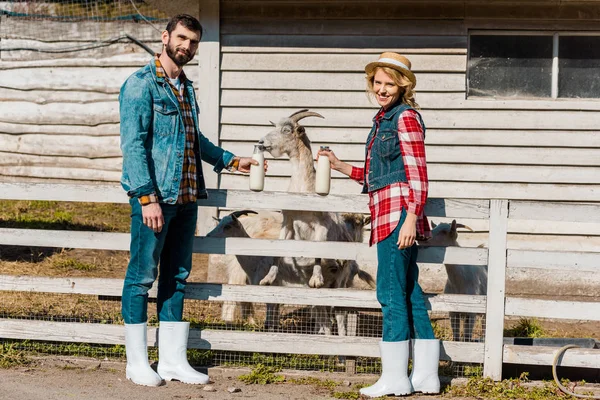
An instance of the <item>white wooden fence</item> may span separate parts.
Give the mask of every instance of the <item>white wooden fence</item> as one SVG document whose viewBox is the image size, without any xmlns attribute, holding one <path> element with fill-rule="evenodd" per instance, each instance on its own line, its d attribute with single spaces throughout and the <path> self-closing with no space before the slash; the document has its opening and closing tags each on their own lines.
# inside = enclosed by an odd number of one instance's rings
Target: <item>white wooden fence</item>
<svg viewBox="0 0 600 400">
<path fill-rule="evenodd" d="M 423 248 L 419 253 L 419 261 L 429 263 L 488 265 L 488 296 L 462 295 L 437 295 L 428 297 L 429 306 L 432 311 L 485 313 L 487 326 L 484 343 L 441 342 L 441 360 L 484 364 L 484 375 L 497 380 L 501 378 L 502 363 L 551 365 L 556 348 L 503 345 L 504 316 L 519 316 L 600 321 L 600 303 L 539 300 L 505 296 L 505 277 L 507 268 L 546 268 L 598 272 L 600 265 L 600 253 L 516 250 L 507 250 L 506 245 L 508 218 L 586 222 L 600 222 L 600 205 L 491 200 L 430 199 L 425 210 L 429 216 L 477 219 L 489 219 L 489 248 L 441 247 Z M 378 338 L 213 330 L 191 331 L 189 348 L 235 351 L 379 357 Z M 185 298 L 212 301 L 238 301 L 295 305 L 318 305 L 380 309 L 374 292 L 345 289 L 322 289 L 239 286 L 203 283 L 189 283 Z M 194 253 L 319 257 L 337 259 L 356 259 L 358 263 L 376 260 L 375 250 L 362 243 L 288 241 L 234 238 L 221 239 L 197 237 L 194 244 Z M 240 209 L 265 209 L 355 212 L 367 213 L 367 198 L 361 195 L 331 195 L 324 197 L 311 194 L 292 194 L 285 192 L 254 192 L 233 190 L 209 190 L 209 199 L 198 202 L 200 206 Z M 115 325 L 8 319 L 0 319 L 0 338 L 42 340 L 107 344 L 124 344 L 124 326 Z M 1 228 L 0 245 L 129 250 L 129 234 L 73 231 L 57 231 Z M 126 203 L 128 198 L 119 186 L 96 185 L 0 183 L 0 199 Z M 0 290 L 108 296 L 121 296 L 122 279 L 16 276 L 0 275 Z M 595 368 L 600 367 L 600 349 L 573 349 L 561 359 L 560 365 Z M 156 346 L 155 328 L 150 328 L 148 345 Z"/>
</svg>

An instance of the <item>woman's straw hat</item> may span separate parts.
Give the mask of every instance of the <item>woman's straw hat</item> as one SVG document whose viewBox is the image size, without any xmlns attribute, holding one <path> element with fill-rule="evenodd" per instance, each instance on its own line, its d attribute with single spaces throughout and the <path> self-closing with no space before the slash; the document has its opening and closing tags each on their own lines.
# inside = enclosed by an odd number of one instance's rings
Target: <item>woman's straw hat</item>
<svg viewBox="0 0 600 400">
<path fill-rule="evenodd" d="M 416 86 L 416 78 L 411 69 L 411 63 L 409 59 L 397 53 L 393 52 L 383 52 L 377 61 L 369 63 L 365 68 L 365 73 L 370 74 L 376 67 L 388 67 L 396 70 L 401 73 L 405 76 Z"/>
</svg>

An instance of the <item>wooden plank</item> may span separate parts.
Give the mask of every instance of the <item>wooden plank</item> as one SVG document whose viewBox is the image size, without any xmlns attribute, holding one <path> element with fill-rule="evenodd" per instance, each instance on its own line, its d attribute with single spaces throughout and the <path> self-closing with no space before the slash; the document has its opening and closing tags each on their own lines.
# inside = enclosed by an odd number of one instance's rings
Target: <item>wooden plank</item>
<svg viewBox="0 0 600 400">
<path fill-rule="evenodd" d="M 511 201 L 509 209 L 509 218 L 513 219 L 543 220 L 550 221 L 588 222 L 593 222 L 600 223 L 600 205 L 590 204 L 562 203 L 547 203 L 533 202 Z"/>
<path fill-rule="evenodd" d="M 0 175 L 4 181 L 8 177 L 18 177 L 20 181 L 27 178 L 54 179 L 66 180 L 72 183 L 75 181 L 94 182 L 118 182 L 121 176 L 121 172 L 84 168 L 63 167 L 45 166 L 4 166 L 0 165 Z"/>
<path fill-rule="evenodd" d="M 597 113 L 592 111 L 565 111 L 559 112 L 544 110 L 531 111 L 527 110 L 423 110 L 422 115 L 427 126 L 431 128 L 480 129 L 507 129 L 506 121 L 511 121 L 512 128 L 519 130 L 534 129 L 545 130 L 549 129 L 558 130 L 586 130 L 597 131 Z M 326 119 L 305 119 L 302 124 L 308 126 L 363 128 L 371 127 L 374 109 L 336 109 L 312 108 L 311 110 L 320 113 Z M 299 110 L 294 108 L 224 107 L 222 111 L 222 123 L 228 124 L 257 125 L 268 125 L 269 120 L 278 121 L 281 117 L 286 117 Z"/>
<path fill-rule="evenodd" d="M 377 257 L 375 248 L 370 248 L 364 243 L 330 242 L 316 242 L 289 240 L 275 240 L 240 238 L 215 238 L 197 237 L 194 241 L 193 251 L 197 253 L 212 254 L 228 254 L 258 256 L 293 257 L 308 257 L 355 260 L 359 263 L 376 263 Z M 0 228 L 0 243 L 4 245 L 94 249 L 128 251 L 129 247 L 130 235 L 125 233 L 90 232 L 84 231 L 64 231 Z M 481 249 L 430 247 L 420 250 L 418 261 L 432 263 L 487 265 L 487 249 Z"/>
<path fill-rule="evenodd" d="M 600 321 L 600 302 L 586 302 L 568 301 L 542 300 L 526 298 L 506 297 L 506 316 L 513 316 L 543 318 L 558 319 L 582 320 L 593 321 Z"/>
<path fill-rule="evenodd" d="M 487 307 L 486 316 L 486 330 L 484 352 L 484 376 L 497 381 L 502 379 L 503 334 L 505 309 L 506 251 L 508 208 L 508 200 L 492 200 L 490 204 L 490 226 L 489 249 Z"/>
<path fill-rule="evenodd" d="M 196 94 L 200 110 L 199 127 L 205 137 L 215 144 L 219 145 L 220 101 L 220 49 L 221 45 L 220 24 L 220 6 L 218 0 L 207 0 L 201 2 L 200 22 L 205 30 L 198 48 L 198 54 L 201 54 L 198 67 L 199 73 L 198 85 L 203 89 Z M 204 207 L 198 210 L 198 217 L 196 225 L 196 234 L 201 236 L 206 234 L 213 229 L 216 224 L 214 218 L 217 214 L 217 209 Z M 217 174 L 205 174 L 205 188 L 217 189 L 219 185 L 219 178 Z M 204 171 L 210 171 L 213 167 L 202 161 Z"/>
<path fill-rule="evenodd" d="M 267 208 L 281 210 L 305 210 L 339 212 L 347 212 L 368 213 L 368 200 L 367 195 L 341 195 L 331 194 L 324 196 L 306 193 L 266 192 L 258 193 L 245 190 L 220 190 L 209 192 L 209 198 L 198 202 L 202 206 L 211 206 L 223 208 L 238 209 L 248 208 L 253 209 L 262 209 Z M 473 201 L 467 200 L 441 199 L 430 198 L 426 205 L 425 212 L 431 216 L 450 216 L 460 218 L 487 218 L 489 214 L 489 202 L 484 200 L 477 200 Z"/>
<path fill-rule="evenodd" d="M 364 72 L 340 72 L 334 71 L 325 73 L 321 72 L 285 72 L 275 71 L 271 72 L 251 71 L 222 71 L 221 80 L 221 89 L 247 89 L 254 90 L 267 89 L 282 90 L 286 89 L 295 90 L 340 91 L 366 91 L 366 84 L 364 78 Z M 418 76 L 417 92 L 465 92 L 465 73 L 434 73 L 420 72 Z"/>
<path fill-rule="evenodd" d="M 342 196 L 333 194 L 326 196 L 320 196 L 315 194 L 299 193 L 263 192 L 216 190 L 208 189 L 209 198 L 198 201 L 199 206 L 230 208 L 277 209 L 367 213 L 367 195 Z M 124 203 L 128 202 L 126 194 L 119 185 L 43 184 L 9 183 L 0 183 L 0 199 L 25 200 L 38 200 L 100 202 Z M 448 216 L 460 218 L 487 218 L 489 214 L 489 201 L 481 200 L 467 200 L 441 199 L 429 198 L 425 210 L 430 216 Z"/>
<path fill-rule="evenodd" d="M 98 47 L 98 42 L 69 42 L 65 41 L 57 42 L 44 42 L 35 40 L 13 39 L 3 39 L 2 54 L 2 59 L 18 61 L 27 60 L 59 59 L 68 58 L 76 52 L 78 57 L 98 58 L 130 53 L 136 53 L 148 55 L 145 49 L 128 40 L 122 39 L 114 43 L 104 43 Z M 147 43 L 151 48 L 160 49 L 155 43 Z M 73 50 L 68 52 L 62 50 Z"/>
<path fill-rule="evenodd" d="M 432 82 L 425 82 L 427 91 L 422 87 L 420 78 L 416 99 L 422 109 L 457 109 L 480 110 L 551 110 L 555 111 L 574 110 L 600 111 L 600 102 L 589 100 L 566 101 L 557 100 L 553 101 L 535 100 L 503 100 L 493 99 L 473 100 L 472 96 L 467 99 L 464 91 L 465 79 L 464 74 L 449 73 L 430 75 L 426 78 L 445 79 L 445 83 L 440 88 L 433 87 Z M 311 108 L 315 107 L 330 108 L 370 108 L 378 105 L 366 95 L 364 90 L 333 90 L 329 91 L 317 90 L 288 90 L 284 91 L 263 89 L 250 90 L 246 89 L 223 89 L 221 105 L 229 107 L 243 107 L 251 104 L 256 107 L 286 107 Z M 595 145 L 600 146 L 598 138 Z M 332 98 L 337 100 L 332 105 Z"/>
<path fill-rule="evenodd" d="M 321 47 L 332 48 L 360 49 L 371 48 L 394 48 L 400 46 L 409 51 L 413 49 L 465 49 L 467 45 L 467 36 L 463 35 L 448 36 L 422 35 L 424 36 L 406 35 L 399 36 L 390 34 L 380 35 L 370 33 L 358 36 L 319 34 L 306 35 L 306 34 L 265 35 L 245 34 L 223 35 L 222 42 L 224 46 L 247 47 L 259 47 L 306 48 L 317 48 Z M 411 54 L 411 60 L 415 55 Z"/>
<path fill-rule="evenodd" d="M 11 89 L 4 87 L 0 93 L 0 101 L 5 102 L 11 101 L 26 102 L 31 102 L 39 104 L 58 103 L 80 103 L 85 104 L 101 102 L 114 102 L 118 100 L 118 95 L 115 93 L 103 93 L 80 91 L 75 90 L 71 91 L 39 90 L 27 90 Z"/>
<path fill-rule="evenodd" d="M 89 137 L 85 136 L 61 135 L 42 135 L 30 134 L 22 135 L 0 134 L 0 146 L 3 152 L 24 153 L 24 154 L 79 157 L 96 158 L 121 157 L 120 142 L 119 136 L 93 136 Z"/>
<path fill-rule="evenodd" d="M 337 1 L 317 2 L 269 2 L 269 6 L 265 7 L 263 1 L 245 1 L 224 1 L 222 14 L 224 18 L 234 18 L 238 20 L 262 20 L 266 19 L 273 20 L 294 18 L 294 20 L 360 20 L 367 16 L 381 16 L 381 20 L 395 20 L 398 24 L 402 24 L 404 20 L 427 19 L 443 20 L 450 19 L 463 19 L 465 10 L 463 2 L 449 1 L 404 1 L 400 3 L 393 1 L 379 2 L 352 2 L 346 1 L 341 4 Z"/>
<path fill-rule="evenodd" d="M 504 363 L 512 364 L 541 365 L 551 366 L 558 348 L 554 347 L 536 346 L 505 345 L 503 352 Z M 597 368 L 600 363 L 600 349 L 569 349 L 562 357 L 558 365 L 565 367 L 588 368 Z"/>
<path fill-rule="evenodd" d="M 279 353 L 361 356 L 368 357 L 379 357 L 379 338 L 349 337 L 276 333 L 215 330 L 201 330 L 191 329 L 187 348 L 210 350 Z M 38 340 L 108 344 L 125 344 L 124 329 L 123 325 L 56 322 L 28 320 L 0 319 L 0 337 L 15 339 Z M 482 344 L 476 343 L 441 342 L 440 359 L 445 360 L 480 363 L 482 359 Z M 157 328 L 148 328 L 148 346 L 157 347 Z"/>
<path fill-rule="evenodd" d="M 256 303 L 273 303 L 289 305 L 307 305 L 357 308 L 379 310 L 380 305 L 376 298 L 375 291 L 350 289 L 323 289 L 315 290 L 310 288 L 296 287 L 261 286 L 259 291 L 253 286 L 189 282 L 186 287 L 185 299 L 221 302 L 230 301 L 242 301 Z M 53 278 L 49 277 L 0 275 L 0 290 L 11 291 L 76 294 L 104 296 L 120 296 L 122 292 L 123 279 L 113 279 L 70 277 Z M 428 310 L 439 312 L 451 311 L 481 313 L 485 313 L 485 296 L 449 295 L 426 295 Z M 157 290 L 156 283 L 149 293 L 149 298 L 156 298 Z"/>
<path fill-rule="evenodd" d="M 431 180 L 429 188 L 429 196 L 434 198 L 473 199 L 503 199 L 508 198 L 522 200 L 562 201 L 597 202 L 600 197 L 600 185 L 539 184 L 513 183 L 461 182 L 437 181 Z M 362 188 L 357 183 L 348 179 L 332 179 L 330 193 L 343 194 L 358 194 Z M 248 178 L 241 175 L 221 175 L 221 189 L 248 190 Z M 274 177 L 265 180 L 265 191 L 284 191 L 288 187 L 289 179 L 285 178 Z"/>
<path fill-rule="evenodd" d="M 72 103 L 67 108 L 63 104 L 57 103 L 43 104 L 43 105 L 25 102 L 8 102 L 0 110 L 0 122 L 15 123 L 38 124 L 51 125 L 55 124 L 60 125 L 75 125 L 94 126 L 102 124 L 114 123 L 119 122 L 118 103 L 112 102 L 95 103 L 94 105 Z"/>
<path fill-rule="evenodd" d="M 438 181 L 494 182 L 552 183 L 581 184 L 600 184 L 600 167 L 565 167 L 506 165 L 469 165 L 437 163 L 428 162 L 428 179 Z M 267 157 L 269 168 L 266 174 L 267 177 L 290 177 L 292 169 L 291 163 L 285 159 L 274 159 Z M 323 145 L 329 145 L 332 150 L 336 151 L 336 144 L 331 141 L 315 141 L 311 142 L 316 146 Z M 354 166 L 363 167 L 364 162 L 340 159 Z M 345 178 L 346 176 L 336 171 L 332 171 L 331 175 L 333 179 Z"/>
<path fill-rule="evenodd" d="M 70 125 L 64 125 L 60 124 L 54 125 L 32 125 L 20 122 L 10 123 L 0 122 L 0 132 L 12 134 L 43 134 L 74 135 L 97 136 L 110 136 L 119 135 L 119 123 L 103 124 L 96 126 Z"/>
<path fill-rule="evenodd" d="M 69 67 L 141 67 L 147 64 L 153 58 L 147 53 L 129 53 L 103 57 L 93 58 L 85 58 L 81 57 L 73 58 L 42 60 L 18 61 L 10 61 L 0 60 L 0 70 L 14 69 L 18 69 L 20 73 L 25 69 L 32 68 L 52 67 L 56 68 Z M 193 65 L 198 63 L 196 58 L 186 65 Z"/>
<path fill-rule="evenodd" d="M 0 152 L 0 166 L 5 167 L 29 167 L 33 168 L 42 167 L 53 167 L 59 169 L 67 169 L 71 168 L 78 169 L 103 170 L 117 172 L 121 172 L 122 161 L 120 157 L 115 157 L 92 159 L 86 157 L 68 156 L 50 156 L 52 155 L 43 156 L 15 153 Z"/>
<path fill-rule="evenodd" d="M 367 32 L 378 36 L 397 35 L 433 35 L 448 36 L 464 35 L 466 31 L 464 22 L 459 20 L 406 20 L 401 23 L 395 20 L 375 19 L 369 19 L 365 16 L 359 20 L 326 20 L 322 19 L 298 20 L 290 16 L 281 19 L 249 20 L 240 19 L 235 16 L 224 16 L 222 20 L 222 34 L 227 35 L 251 34 L 256 35 L 301 35 L 314 34 L 359 36 Z"/>
<path fill-rule="evenodd" d="M 587 149 L 573 148 L 560 149 L 556 148 L 516 147 L 451 146 L 441 145 L 426 145 L 427 161 L 433 163 L 478 164 L 494 164 L 496 168 L 506 165 L 537 165 L 556 166 L 556 158 L 560 153 L 561 161 L 561 166 L 585 166 L 596 167 L 600 166 L 600 147 Z M 365 153 L 365 144 L 349 144 L 325 142 L 332 145 L 331 147 L 338 157 L 347 161 L 364 161 Z M 237 154 L 247 154 L 251 149 L 254 143 L 248 142 L 223 142 L 223 147 Z M 307 136 L 311 139 L 312 133 L 318 131 L 320 127 L 311 127 L 306 129 Z M 314 141 L 311 147 L 313 155 L 317 153 L 320 143 Z M 265 129 L 265 136 L 271 131 Z M 305 122 L 309 123 L 309 117 Z"/>
<path fill-rule="evenodd" d="M 515 250 L 508 250 L 507 268 L 531 268 L 544 269 L 567 270 L 574 272 L 600 272 L 600 253 L 573 252 L 553 251 Z M 556 248 L 560 248 L 559 243 Z"/>
<path fill-rule="evenodd" d="M 580 131 L 495 130 L 482 130 L 478 129 L 468 130 L 428 128 L 426 134 L 426 145 L 515 146 L 561 147 L 596 148 L 600 147 L 600 132 Z M 369 127 L 355 128 L 319 127 L 319 129 L 311 130 L 310 135 L 312 141 L 326 143 L 353 143 L 364 144 L 370 129 Z M 272 128 L 268 125 L 242 125 L 222 124 L 221 129 L 221 139 L 226 141 L 237 140 L 257 141 Z M 287 98 L 283 94 L 282 99 Z M 366 97 L 363 91 L 362 96 Z"/>
<path fill-rule="evenodd" d="M 561 250 L 569 252 L 593 252 L 600 253 L 600 236 L 568 235 L 534 234 L 511 234 L 509 225 L 509 232 L 507 240 L 507 249 L 512 250 L 523 250 L 554 251 L 557 247 L 557 243 L 560 243 Z M 458 238 L 458 244 L 462 247 L 488 247 L 488 233 L 478 233 L 460 232 Z M 534 270 L 530 272 L 536 273 Z"/>
</svg>

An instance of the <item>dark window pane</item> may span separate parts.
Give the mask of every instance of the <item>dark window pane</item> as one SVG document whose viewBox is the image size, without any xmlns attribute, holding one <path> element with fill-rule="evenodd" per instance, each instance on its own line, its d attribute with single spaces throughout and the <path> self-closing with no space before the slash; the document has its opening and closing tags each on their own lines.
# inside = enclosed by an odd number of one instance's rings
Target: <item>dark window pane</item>
<svg viewBox="0 0 600 400">
<path fill-rule="evenodd" d="M 483 96 L 514 97 L 551 97 L 552 49 L 552 36 L 509 36 L 471 35 L 470 40 L 468 71 L 468 95 Z"/>
<path fill-rule="evenodd" d="M 600 36 L 561 36 L 559 38 L 559 97 L 576 98 L 600 98 Z"/>
</svg>

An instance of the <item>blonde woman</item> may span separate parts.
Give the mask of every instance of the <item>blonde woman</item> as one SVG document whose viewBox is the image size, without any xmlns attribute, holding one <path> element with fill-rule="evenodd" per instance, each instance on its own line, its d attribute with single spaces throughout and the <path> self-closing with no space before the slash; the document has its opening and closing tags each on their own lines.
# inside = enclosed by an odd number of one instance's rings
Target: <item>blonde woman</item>
<svg viewBox="0 0 600 400">
<path fill-rule="evenodd" d="M 365 153 L 365 163 L 363 168 L 354 167 L 338 159 L 333 151 L 320 150 L 319 156 L 327 156 L 331 162 L 332 168 L 363 184 L 363 193 L 368 193 L 372 227 L 370 245 L 377 245 L 378 262 L 377 281 L 377 297 L 382 307 L 383 319 L 383 337 L 380 343 L 382 375 L 374 385 L 361 389 L 361 394 L 371 397 L 390 395 L 406 395 L 414 392 L 439 393 L 440 385 L 438 374 L 440 342 L 435 339 L 422 290 L 418 283 L 417 248 L 414 240 L 426 240 L 432 235 L 429 223 L 423 212 L 428 192 L 428 182 L 424 143 L 425 126 L 419 113 L 414 109 L 418 107 L 414 99 L 415 76 L 411 70 L 411 63 L 405 56 L 391 52 L 384 52 L 377 61 L 368 64 L 365 68 L 367 75 L 367 90 L 381 107 L 373 120 L 373 126 L 366 140 Z M 410 343 L 413 338 L 413 372 L 409 378 L 407 373 Z"/>
</svg>

